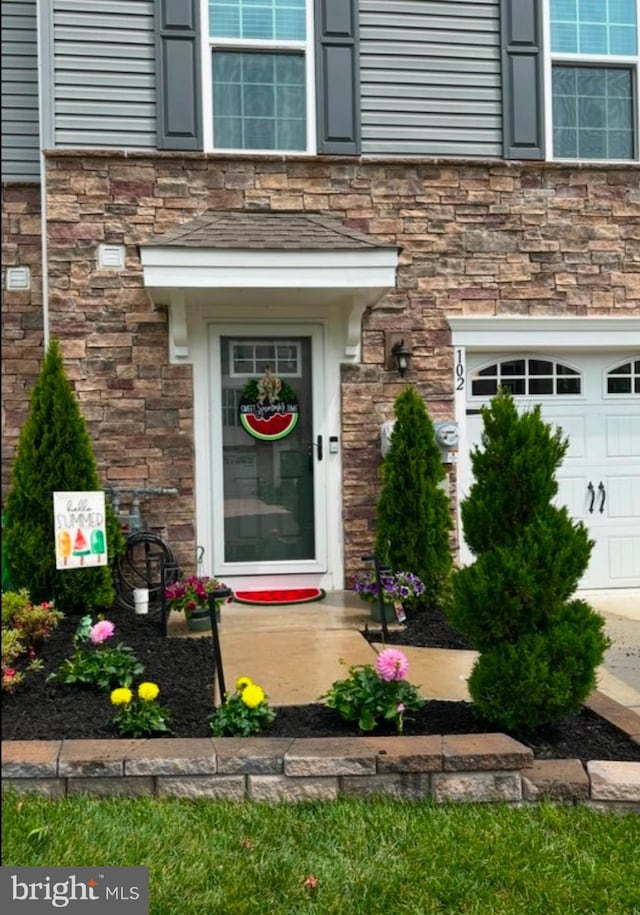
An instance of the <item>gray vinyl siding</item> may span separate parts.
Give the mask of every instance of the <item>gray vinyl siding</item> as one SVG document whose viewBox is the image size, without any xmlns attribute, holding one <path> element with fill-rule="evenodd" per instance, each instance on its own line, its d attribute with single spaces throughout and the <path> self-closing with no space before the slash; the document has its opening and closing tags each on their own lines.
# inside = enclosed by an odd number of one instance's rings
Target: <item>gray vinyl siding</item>
<svg viewBox="0 0 640 915">
<path fill-rule="evenodd" d="M 54 84 L 54 106 L 53 139 L 56 147 L 81 147 L 154 148 L 156 144 L 155 57 L 154 9 L 153 0 L 113 0 L 107 3 L 96 0 L 53 0 Z"/>
<path fill-rule="evenodd" d="M 492 157 L 502 157 L 500 16 L 499 0 L 433 0 L 360 0 L 360 56 L 362 153 L 370 155 L 390 155 Z"/>
<path fill-rule="evenodd" d="M 1 7 L 2 19 L 2 180 L 10 182 L 31 181 L 39 180 L 39 134 L 38 111 L 37 46 L 36 0 L 16 0 L 12 2 L 2 1 Z"/>
</svg>

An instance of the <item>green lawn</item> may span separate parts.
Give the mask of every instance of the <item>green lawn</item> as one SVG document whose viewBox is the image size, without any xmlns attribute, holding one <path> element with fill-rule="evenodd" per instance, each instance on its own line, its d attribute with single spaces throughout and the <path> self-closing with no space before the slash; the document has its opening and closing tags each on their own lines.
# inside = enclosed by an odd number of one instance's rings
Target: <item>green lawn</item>
<svg viewBox="0 0 640 915">
<path fill-rule="evenodd" d="M 512 808 L 490 805 L 436 806 L 430 803 L 360 800 L 273 806 L 259 804 L 150 799 L 110 800 L 79 798 L 56 801 L 7 793 L 3 800 L 3 865 L 142 865 L 149 866 L 152 915 L 288 915 L 306 912 L 341 915 L 427 915 L 444 912 L 460 915 L 537 915 L 589 913 L 596 915 L 632 915 L 640 912 L 640 817 L 632 813 L 599 813 L 589 809 L 546 806 Z M 304 884 L 310 875 L 318 881 L 316 887 Z"/>
</svg>

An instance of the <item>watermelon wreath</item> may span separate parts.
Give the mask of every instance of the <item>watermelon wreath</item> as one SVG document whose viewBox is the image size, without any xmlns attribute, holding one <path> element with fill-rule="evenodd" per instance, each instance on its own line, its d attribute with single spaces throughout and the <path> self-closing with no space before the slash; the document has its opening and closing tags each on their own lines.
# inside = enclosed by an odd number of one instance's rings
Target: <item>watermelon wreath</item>
<svg viewBox="0 0 640 915">
<path fill-rule="evenodd" d="M 297 396 L 291 387 L 276 376 L 267 368 L 260 379 L 252 379 L 243 387 L 239 408 L 240 423 L 249 435 L 263 441 L 273 441 L 281 439 L 291 433 L 297 424 L 299 415 Z"/>
</svg>

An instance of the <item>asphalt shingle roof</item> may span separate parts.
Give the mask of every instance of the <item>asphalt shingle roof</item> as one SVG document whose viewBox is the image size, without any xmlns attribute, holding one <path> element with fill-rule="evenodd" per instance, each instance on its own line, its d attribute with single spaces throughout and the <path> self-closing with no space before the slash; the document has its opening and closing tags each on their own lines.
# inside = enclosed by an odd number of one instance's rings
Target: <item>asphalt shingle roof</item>
<svg viewBox="0 0 640 915">
<path fill-rule="evenodd" d="M 344 249 L 396 248 L 373 237 L 346 226 L 339 220 L 309 213 L 225 211 L 217 211 L 204 214 L 148 242 L 148 246 L 168 246 L 196 248 L 254 249 L 265 250 L 296 249 L 327 250 Z"/>
</svg>

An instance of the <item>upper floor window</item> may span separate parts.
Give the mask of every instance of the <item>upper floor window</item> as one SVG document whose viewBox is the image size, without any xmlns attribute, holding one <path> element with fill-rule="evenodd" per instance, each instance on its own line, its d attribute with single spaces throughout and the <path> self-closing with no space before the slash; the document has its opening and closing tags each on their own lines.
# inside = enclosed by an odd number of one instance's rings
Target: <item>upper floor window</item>
<svg viewBox="0 0 640 915">
<path fill-rule="evenodd" d="M 570 367 L 551 360 L 536 358 L 513 358 L 489 365 L 472 373 L 471 382 L 473 396 L 490 397 L 496 395 L 501 388 L 508 389 L 514 396 L 577 395 L 581 394 L 581 377 L 579 372 Z"/>
<path fill-rule="evenodd" d="M 210 64 L 210 95 L 212 118 L 207 126 L 210 138 L 209 148 L 220 150 L 312 152 L 313 140 L 311 126 L 313 122 L 312 79 L 313 68 L 311 0 L 208 0 L 208 60 Z"/>
<path fill-rule="evenodd" d="M 549 25 L 551 108 L 551 132 L 553 157 L 562 159 L 627 160 L 638 157 L 638 127 L 640 108 L 638 97 L 638 78 L 640 67 L 638 32 L 640 17 L 640 0 L 549 0 Z"/>
</svg>

